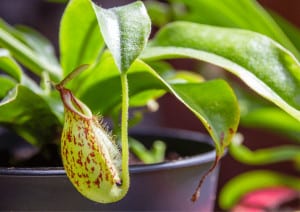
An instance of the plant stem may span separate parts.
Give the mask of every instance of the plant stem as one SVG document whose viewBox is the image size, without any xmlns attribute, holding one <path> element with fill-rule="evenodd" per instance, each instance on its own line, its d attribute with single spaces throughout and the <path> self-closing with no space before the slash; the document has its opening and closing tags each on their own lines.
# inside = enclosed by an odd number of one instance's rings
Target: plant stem
<svg viewBox="0 0 300 212">
<path fill-rule="evenodd" d="M 127 74 L 123 72 L 121 74 L 122 95 L 122 104 L 121 125 L 121 134 L 122 154 L 122 187 L 127 190 L 124 192 L 127 192 L 129 186 L 129 155 L 128 134 L 128 115 L 129 99 L 128 92 L 129 94 L 128 87 Z"/>
</svg>

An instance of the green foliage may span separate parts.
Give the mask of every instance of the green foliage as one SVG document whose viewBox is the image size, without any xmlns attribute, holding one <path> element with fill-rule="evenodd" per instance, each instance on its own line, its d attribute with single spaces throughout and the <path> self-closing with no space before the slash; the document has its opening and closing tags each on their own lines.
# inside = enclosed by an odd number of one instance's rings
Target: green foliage
<svg viewBox="0 0 300 212">
<path fill-rule="evenodd" d="M 129 142 L 131 152 L 137 156 L 142 162 L 146 164 L 159 163 L 164 161 L 165 159 L 166 144 L 162 141 L 158 140 L 154 141 L 151 149 L 148 150 L 143 144 L 136 140 L 130 137 Z"/>
<path fill-rule="evenodd" d="M 165 59 L 190 58 L 214 64 L 223 68 L 237 76 L 259 95 L 278 106 L 276 108 L 277 118 L 282 117 L 279 113 L 292 116 L 286 123 L 285 127 L 265 122 L 269 127 L 278 127 L 284 130 L 292 123 L 293 131 L 298 131 L 297 123 L 300 119 L 300 72 L 298 44 L 293 45 L 288 37 L 295 41 L 299 32 L 278 17 L 277 22 L 290 32 L 290 36 L 286 36 L 270 15 L 253 0 L 232 1 L 210 1 L 196 0 L 175 2 L 169 7 L 165 4 L 163 10 L 158 10 L 153 3 L 147 3 L 154 13 L 166 14 L 166 18 L 155 21 L 163 26 L 171 18 L 187 20 L 169 24 L 161 28 L 154 38 L 149 40 L 151 23 L 143 3 L 139 1 L 122 7 L 104 9 L 87 0 L 71 0 L 66 7 L 60 25 L 59 39 L 60 61 L 56 58 L 53 48 L 49 41 L 37 32 L 27 27 L 11 27 L 3 21 L 0 24 L 0 67 L 4 74 L 0 76 L 0 124 L 10 128 L 34 145 L 41 146 L 56 139 L 62 129 L 63 110 L 58 93 L 48 85 L 47 81 L 59 82 L 73 70 L 85 64 L 89 64 L 89 69 L 68 83 L 68 87 L 84 102 L 90 107 L 93 113 L 99 112 L 105 116 L 110 116 L 116 122 L 121 111 L 121 134 L 123 159 L 122 168 L 125 176 L 128 169 L 127 159 L 128 147 L 127 140 L 128 106 L 144 106 L 168 92 L 173 95 L 193 113 L 204 124 L 215 143 L 217 154 L 217 159 L 221 157 L 225 149 L 230 143 L 238 127 L 240 116 L 240 110 L 235 94 L 227 82 L 221 79 L 206 81 L 199 75 L 182 71 L 177 73 L 171 66 L 166 64 Z M 289 148 L 284 151 L 259 152 L 260 158 L 259 162 L 280 156 L 278 160 L 284 160 L 293 155 Z M 262 116 L 260 111 L 247 108 L 253 113 L 242 113 L 242 123 L 256 123 Z M 35 82 L 22 70 L 21 65 L 25 67 L 39 78 L 41 86 Z M 273 113 L 266 113 L 264 104 L 257 104 L 254 109 L 260 108 L 265 117 Z M 247 149 L 243 149 L 246 159 L 250 154 Z M 244 101 L 251 105 L 255 105 L 252 101 Z M 229 203 L 223 203 L 224 207 L 228 207 Z M 182 10 L 185 6 L 190 12 Z"/>
<path fill-rule="evenodd" d="M 257 1 L 251 0 L 214 1 L 196 0 L 169 0 L 170 4 L 168 10 L 173 12 L 171 17 L 175 20 L 182 20 L 224 27 L 247 29 L 253 31 L 263 34 L 276 41 L 293 53 L 293 57 L 299 58 L 299 49 L 300 51 L 299 38 L 300 34 L 297 28 L 272 11 L 267 11 L 258 4 Z M 267 129 L 287 136 L 298 142 L 300 133 L 299 116 L 288 108 L 284 109 L 287 105 L 279 103 L 277 97 L 271 93 L 268 97 L 263 94 L 261 95 L 272 101 L 283 109 L 283 110 L 243 89 L 235 85 L 235 91 L 237 95 L 241 112 L 241 125 L 248 127 L 261 128 Z M 296 163 L 298 162 L 299 147 L 294 145 L 275 147 L 253 151 L 249 149 L 241 144 L 233 142 L 230 147 L 230 154 L 237 160 L 247 164 L 258 165 L 274 163 L 282 161 L 291 160 Z M 267 185 L 262 179 L 254 177 L 254 174 L 246 174 L 231 181 L 224 189 L 224 193 L 220 199 L 220 205 L 227 209 L 233 206 L 233 202 L 229 205 L 226 199 L 236 199 L 247 192 L 242 188 L 248 184 L 256 184 L 258 188 Z M 269 64 L 268 69 L 261 64 L 265 74 L 268 70 L 275 71 L 275 75 L 269 74 L 274 79 L 270 80 L 256 72 L 257 77 L 264 80 L 271 89 L 267 88 L 269 91 L 274 90 L 279 84 L 287 87 L 282 89 L 282 94 L 286 95 L 292 87 L 292 83 L 282 84 L 282 79 L 289 80 L 286 74 L 279 74 L 283 69 L 274 68 L 274 64 L 257 52 L 257 57 Z M 290 76 L 295 77 L 295 86 L 299 87 L 299 71 L 295 71 L 289 68 L 291 60 L 288 59 L 284 65 L 291 70 Z M 280 61 L 284 61 L 290 53 L 279 53 L 284 49 L 280 47 L 280 51 L 276 53 Z M 249 87 L 253 89 L 251 77 L 247 76 L 244 80 Z M 262 91 L 261 87 L 261 83 L 254 85 L 254 91 Z M 294 58 L 294 67 L 299 67 L 299 61 Z M 298 94 L 295 93 L 289 97 L 293 97 L 296 103 Z M 268 175 L 271 183 L 273 176 Z M 246 59 L 249 63 L 252 59 Z M 281 79 L 275 80 L 281 75 Z M 280 94 L 279 89 L 275 93 Z M 242 79 L 241 74 L 237 76 Z M 169 14 L 164 17 L 170 17 Z M 234 73 L 236 72 L 229 70 Z"/>
<path fill-rule="evenodd" d="M 293 188 L 299 191 L 300 187 L 300 179 L 296 177 L 293 177 L 286 175 L 270 171 L 260 170 L 248 172 L 241 175 L 229 181 L 225 186 L 220 195 L 220 206 L 225 209 L 229 209 L 233 207 L 240 199 L 243 195 L 247 193 L 255 190 L 261 188 L 266 188 L 276 186 L 285 186 Z"/>
<path fill-rule="evenodd" d="M 93 10 L 93 6 L 89 0 L 71 0 L 67 6 L 61 20 L 59 34 L 60 52 L 61 60 L 61 64 L 63 69 L 64 75 L 70 72 L 80 65 L 85 64 L 89 64 L 92 66 L 97 62 L 97 58 L 104 47 L 104 42 L 102 36 L 99 31 L 99 26 L 98 26 L 96 17 Z M 83 16 L 82 11 L 85 11 Z"/>
</svg>

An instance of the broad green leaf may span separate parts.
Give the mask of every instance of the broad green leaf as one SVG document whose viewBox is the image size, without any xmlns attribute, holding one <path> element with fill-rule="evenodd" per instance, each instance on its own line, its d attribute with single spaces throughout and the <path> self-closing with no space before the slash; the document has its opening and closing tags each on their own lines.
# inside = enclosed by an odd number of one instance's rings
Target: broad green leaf
<svg viewBox="0 0 300 212">
<path fill-rule="evenodd" d="M 198 83 L 190 83 L 186 81 L 183 83 L 170 84 L 147 65 L 138 59 L 131 67 L 128 72 L 129 90 L 129 95 L 134 98 L 134 96 L 148 90 L 156 91 L 158 92 L 163 90 L 172 93 L 200 119 L 208 130 L 215 142 L 219 157 L 223 152 L 224 148 L 230 141 L 233 135 L 236 131 L 239 119 L 239 111 L 236 98 L 231 88 L 224 81 L 220 80 Z M 94 111 L 99 111 L 104 115 L 111 112 L 116 106 L 120 104 L 121 98 L 121 92 L 120 81 L 117 68 L 113 69 L 111 65 L 110 74 L 93 84 L 91 84 L 85 91 L 81 93 L 81 100 L 87 104 Z M 107 58 L 104 60 L 108 63 L 100 63 L 103 65 L 101 69 L 103 71 L 106 65 L 110 64 L 112 59 Z M 94 91 L 99 91 L 95 99 Z M 97 73 L 97 77 L 101 74 Z"/>
<path fill-rule="evenodd" d="M 67 7 L 61 20 L 60 27 L 59 38 L 60 48 L 61 62 L 63 69 L 65 75 L 73 70 L 80 65 L 84 64 L 88 64 L 93 65 L 101 51 L 104 46 L 104 42 L 100 33 L 95 14 L 90 0 L 70 0 Z"/>
<path fill-rule="evenodd" d="M 249 192 L 253 191 L 257 189 L 272 187 L 277 186 L 285 186 L 293 188 L 300 191 L 300 180 L 298 177 L 294 177 L 285 175 L 270 171 L 259 170 L 257 171 L 247 172 L 236 177 L 232 179 L 225 185 L 221 191 L 219 199 L 219 204 L 224 210 L 228 210 L 238 203 L 241 197 Z"/>
<path fill-rule="evenodd" d="M 219 1 L 195 0 L 170 0 L 170 2 L 177 2 L 182 4 L 187 7 L 186 13 L 178 14 L 177 19 L 180 20 L 184 20 L 206 24 L 226 27 L 247 29 L 253 31 L 266 35 L 274 40 L 278 42 L 289 49 L 299 60 L 300 56 L 299 52 L 285 34 L 282 30 L 276 23 L 269 14 L 258 2 L 254 0 L 241 0 Z"/>
<path fill-rule="evenodd" d="M 106 51 L 99 60 L 99 64 L 93 69 L 89 69 L 82 73 L 82 77 L 77 78 L 73 80 L 74 88 L 77 90 L 76 95 L 86 103 L 91 109 L 95 113 L 99 112 L 105 115 L 115 109 L 116 104 L 119 104 L 120 97 L 121 97 L 120 78 L 118 69 L 114 62 L 112 55 Z M 164 91 L 155 89 L 150 91 L 148 90 L 143 92 L 143 94 L 139 92 L 132 95 L 130 99 L 130 105 L 134 107 L 139 106 L 144 106 L 149 100 L 158 98 L 166 92 Z M 134 66 L 134 70 L 144 70 L 144 65 L 136 62 Z M 134 83 L 141 84 L 140 80 Z M 108 90 L 111 92 L 102 92 Z M 95 94 L 96 91 L 100 91 Z M 82 86 L 77 86 L 80 84 Z M 84 83 L 81 82 L 84 80 Z"/>
<path fill-rule="evenodd" d="M 36 74 L 40 76 L 43 71 L 47 71 L 53 80 L 59 80 L 61 77 L 61 71 L 60 67 L 56 64 L 51 63 L 46 57 L 40 57 L 40 53 L 31 48 L 27 43 L 24 43 L 24 40 L 20 40 L 18 36 L 15 36 L 15 33 L 12 33 L 10 27 L 6 26 L 6 24 L 1 20 L 0 27 L 0 47 L 7 49 L 15 59 L 21 63 L 31 71 Z"/>
<path fill-rule="evenodd" d="M 224 81 L 220 80 L 210 81 L 203 83 L 184 83 L 176 84 L 172 85 L 176 95 L 178 95 L 182 102 L 202 121 L 212 137 L 216 144 L 216 148 L 218 153 L 222 155 L 225 147 L 229 145 L 233 136 L 236 131 L 239 120 L 239 110 L 237 101 L 232 91 L 228 85 Z"/>
<path fill-rule="evenodd" d="M 108 110 L 113 110 L 114 105 L 109 102 L 115 102 L 115 99 L 119 99 L 120 91 L 120 85 L 119 74 L 118 70 L 110 53 L 106 51 L 99 60 L 99 64 L 93 69 L 87 70 L 81 74 L 81 77 L 74 79 L 72 85 L 74 85 L 71 90 L 76 90 L 76 95 L 84 101 L 91 108 L 94 113 L 100 112 L 104 114 L 108 113 Z M 193 73 L 185 72 L 175 72 L 172 67 L 164 64 L 165 69 L 159 73 L 167 82 L 172 83 L 200 82 L 204 80 L 200 76 Z M 153 89 L 140 92 L 135 92 L 135 94 L 130 96 L 130 106 L 133 107 L 145 106 L 150 100 L 156 99 L 162 96 L 166 91 L 159 89 Z M 145 65 L 139 62 L 135 62 L 132 69 L 137 70 L 144 70 Z M 146 83 L 137 79 L 134 83 L 139 84 L 143 84 Z M 162 68 L 162 64 L 156 63 L 152 66 Z M 102 92 L 102 90 L 110 90 L 110 92 Z M 99 91 L 99 95 L 98 92 L 95 99 L 95 91 Z M 111 79 L 114 83 L 110 82 Z M 104 99 L 106 101 L 100 101 Z M 110 95 L 113 93 L 114 95 Z"/>
<path fill-rule="evenodd" d="M 22 77 L 22 72 L 21 68 L 15 61 L 11 56 L 8 50 L 0 48 L 0 70 L 6 73 L 12 77 L 18 82 L 20 82 Z M 2 88 L 1 84 L 0 85 Z"/>
<path fill-rule="evenodd" d="M 21 85 L 17 85 L 13 91 L 0 102 L 0 124 L 8 127 L 12 129 L 29 142 L 34 145 L 38 145 L 39 146 L 46 143 L 52 142 L 60 138 L 56 137 L 59 135 L 59 130 L 61 130 L 61 124 L 49 107 L 45 100 L 27 88 Z"/>
<path fill-rule="evenodd" d="M 222 67 L 236 75 L 261 96 L 273 102 L 298 120 L 300 120 L 300 65 L 293 55 L 280 45 L 272 40 L 262 35 L 249 31 L 237 29 L 232 29 L 216 27 L 185 22 L 175 22 L 162 29 L 156 36 L 151 46 L 147 48 L 141 58 L 145 60 L 156 60 L 172 58 L 186 57 L 193 58 L 208 62 Z"/>
<path fill-rule="evenodd" d="M 118 68 L 120 72 L 126 72 L 134 61 L 140 54 L 144 48 L 147 42 L 151 29 L 151 22 L 146 10 L 142 2 L 138 1 L 124 6 L 108 9 L 101 8 L 94 4 L 93 5 L 97 17 L 101 32 L 104 38 L 106 44 L 113 55 Z"/>
</svg>

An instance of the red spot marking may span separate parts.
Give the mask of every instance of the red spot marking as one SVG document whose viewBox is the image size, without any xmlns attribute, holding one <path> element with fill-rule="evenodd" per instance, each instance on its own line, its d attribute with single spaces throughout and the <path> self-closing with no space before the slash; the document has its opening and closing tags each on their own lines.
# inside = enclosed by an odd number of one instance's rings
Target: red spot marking
<svg viewBox="0 0 300 212">
<path fill-rule="evenodd" d="M 89 180 L 87 180 L 86 183 L 88 186 L 89 189 L 90 187 L 91 181 Z"/>
<path fill-rule="evenodd" d="M 109 179 L 108 173 L 106 173 L 105 178 L 107 182 Z"/>
<path fill-rule="evenodd" d="M 90 160 L 88 156 L 87 159 L 87 163 L 90 163 Z"/>
<path fill-rule="evenodd" d="M 82 174 L 78 174 L 78 177 L 81 178 L 82 178 Z"/>
<path fill-rule="evenodd" d="M 76 162 L 81 166 L 83 166 L 83 164 L 81 160 L 81 158 L 79 158 L 79 160 L 78 158 Z"/>
<path fill-rule="evenodd" d="M 94 172 L 95 168 L 96 167 L 91 167 L 91 171 Z"/>
<path fill-rule="evenodd" d="M 71 179 L 72 178 L 76 177 L 75 176 L 75 173 L 71 170 L 73 169 L 69 169 Z"/>
<path fill-rule="evenodd" d="M 91 152 L 90 155 L 91 157 L 95 157 L 95 153 L 93 152 Z"/>
<path fill-rule="evenodd" d="M 88 138 L 89 130 L 87 126 L 85 129 L 84 127 L 84 133 L 86 138 Z"/>
<path fill-rule="evenodd" d="M 78 186 L 79 186 L 79 181 L 77 179 L 74 183 Z"/>
<path fill-rule="evenodd" d="M 231 128 L 229 128 L 229 132 L 230 134 L 234 134 L 234 130 Z"/>
<path fill-rule="evenodd" d="M 94 182 L 94 183 L 99 189 L 100 185 L 100 181 L 98 177 Z"/>
<path fill-rule="evenodd" d="M 69 130 L 67 133 L 67 139 L 70 143 L 72 139 L 71 133 Z"/>
<path fill-rule="evenodd" d="M 84 166 L 86 171 L 88 172 L 90 170 L 88 170 L 86 162 L 85 161 L 85 166 Z"/>
<path fill-rule="evenodd" d="M 77 144 L 75 136 L 72 137 L 75 145 Z"/>
</svg>

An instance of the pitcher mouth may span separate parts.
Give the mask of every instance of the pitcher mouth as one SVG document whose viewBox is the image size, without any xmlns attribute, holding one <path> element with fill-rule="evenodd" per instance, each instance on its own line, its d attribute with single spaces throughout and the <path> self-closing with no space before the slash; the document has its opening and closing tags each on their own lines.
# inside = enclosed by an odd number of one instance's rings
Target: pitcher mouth
<svg viewBox="0 0 300 212">
<path fill-rule="evenodd" d="M 73 96 L 72 92 L 70 90 L 60 86 L 57 86 L 56 88 L 60 93 L 63 103 L 64 104 L 66 108 L 82 117 L 86 118 L 87 119 L 92 119 L 93 117 L 92 113 L 91 112 L 88 107 L 79 100 Z"/>
</svg>

